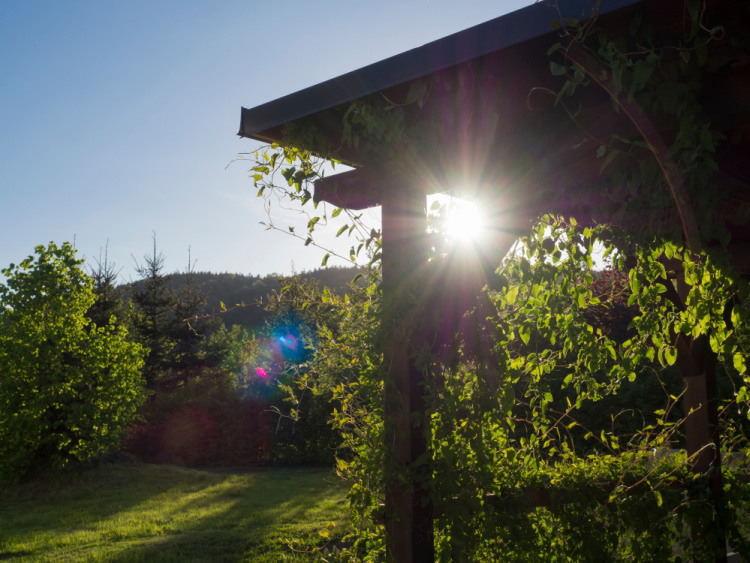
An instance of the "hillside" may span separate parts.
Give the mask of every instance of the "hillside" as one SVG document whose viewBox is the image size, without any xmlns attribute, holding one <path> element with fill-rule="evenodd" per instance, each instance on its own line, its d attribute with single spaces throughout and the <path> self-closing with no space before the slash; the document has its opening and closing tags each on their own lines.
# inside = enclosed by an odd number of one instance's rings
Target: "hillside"
<svg viewBox="0 0 750 563">
<path fill-rule="evenodd" d="M 194 272 L 193 279 L 199 289 L 207 294 L 208 301 L 203 313 L 208 314 L 220 312 L 222 301 L 228 310 L 239 304 L 247 305 L 233 309 L 223 314 L 222 318 L 228 327 L 237 324 L 249 330 L 261 327 L 266 317 L 263 305 L 267 300 L 268 295 L 278 291 L 283 287 L 280 281 L 284 276 L 273 273 L 262 277 L 257 275 L 228 273 Z M 327 267 L 297 274 L 301 278 L 318 280 L 320 287 L 326 286 L 335 293 L 342 295 L 349 291 L 351 281 L 359 271 L 353 267 Z M 169 287 L 176 292 L 186 284 L 186 273 L 171 273 Z M 127 292 L 132 285 L 139 282 L 133 282 L 120 286 Z"/>
</svg>

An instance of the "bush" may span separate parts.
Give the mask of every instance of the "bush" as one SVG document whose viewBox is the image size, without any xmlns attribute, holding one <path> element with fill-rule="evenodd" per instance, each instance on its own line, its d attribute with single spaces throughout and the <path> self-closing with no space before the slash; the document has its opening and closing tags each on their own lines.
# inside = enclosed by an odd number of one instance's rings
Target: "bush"
<svg viewBox="0 0 750 563">
<path fill-rule="evenodd" d="M 141 347 L 126 340 L 126 329 L 115 326 L 113 317 L 105 326 L 97 326 L 85 315 L 95 300 L 90 278 L 84 272 L 72 246 L 67 242 L 60 247 L 51 242 L 48 247 L 36 246 L 34 255 L 1 271 L 8 281 L 0 286 L 0 479 L 18 480 L 33 468 L 62 467 L 70 462 L 87 460 L 118 443 L 144 397 L 142 377 L 143 353 Z"/>
</svg>

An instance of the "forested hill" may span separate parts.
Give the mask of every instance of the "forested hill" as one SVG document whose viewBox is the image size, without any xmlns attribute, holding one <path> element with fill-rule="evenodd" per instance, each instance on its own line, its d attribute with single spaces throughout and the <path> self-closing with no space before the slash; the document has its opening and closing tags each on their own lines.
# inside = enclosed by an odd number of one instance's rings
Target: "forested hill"
<svg viewBox="0 0 750 563">
<path fill-rule="evenodd" d="M 250 330 L 262 326 L 266 314 L 263 308 L 269 294 L 279 291 L 283 286 L 280 282 L 281 274 L 271 274 L 264 276 L 228 273 L 195 272 L 192 279 L 199 291 L 206 293 L 208 301 L 204 310 L 206 314 L 222 311 L 221 302 L 230 310 L 221 316 L 227 326 L 238 324 Z M 325 286 L 342 296 L 349 290 L 351 281 L 359 271 L 353 267 L 328 267 L 297 274 L 300 278 L 317 280 L 321 288 Z M 174 291 L 179 291 L 185 284 L 187 275 L 183 273 L 170 274 L 169 287 Z M 247 306 L 232 309 L 235 305 L 243 303 Z"/>
</svg>

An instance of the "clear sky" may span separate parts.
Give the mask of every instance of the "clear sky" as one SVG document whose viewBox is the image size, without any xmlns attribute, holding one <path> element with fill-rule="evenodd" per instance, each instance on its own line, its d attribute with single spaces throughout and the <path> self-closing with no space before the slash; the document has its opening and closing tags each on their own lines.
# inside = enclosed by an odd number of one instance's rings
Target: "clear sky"
<svg viewBox="0 0 750 563">
<path fill-rule="evenodd" d="M 237 137 L 241 106 L 252 107 L 529 5 L 533 0 L 406 0 L 360 1 L 152 0 L 104 1 L 0 1 L 0 207 L 2 211 L 0 269 L 31 254 L 35 245 L 75 239 L 79 253 L 91 260 L 109 240 L 109 258 L 117 263 L 124 281 L 134 277 L 132 255 L 139 259 L 152 248 L 151 233 L 155 230 L 159 249 L 167 256 L 167 270 L 185 269 L 190 246 L 197 269 L 248 274 L 287 273 L 317 268 L 323 253 L 258 224 L 265 216 L 243 163 L 228 164 L 240 153 L 255 149 L 254 142 Z"/>
</svg>

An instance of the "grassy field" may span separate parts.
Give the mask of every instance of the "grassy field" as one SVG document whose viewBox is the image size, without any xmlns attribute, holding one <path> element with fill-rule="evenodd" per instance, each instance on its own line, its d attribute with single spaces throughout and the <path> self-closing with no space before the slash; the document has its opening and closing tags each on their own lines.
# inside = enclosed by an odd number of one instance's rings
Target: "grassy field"
<svg viewBox="0 0 750 563">
<path fill-rule="evenodd" d="M 336 524 L 334 535 L 341 537 L 345 523 L 344 488 L 331 471 L 312 469 L 276 469 L 245 474 L 212 472 L 134 463 L 101 466 L 95 469 L 43 479 L 11 487 L 0 487 L 0 560 L 23 561 L 178 561 L 182 562 L 199 561 L 305 561 L 309 555 L 293 552 L 287 545 L 294 539 L 299 550 L 324 543 L 319 533 L 330 521 Z"/>
</svg>

